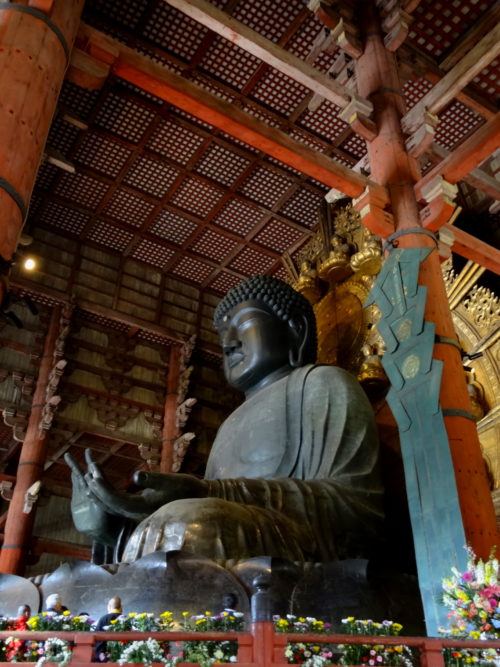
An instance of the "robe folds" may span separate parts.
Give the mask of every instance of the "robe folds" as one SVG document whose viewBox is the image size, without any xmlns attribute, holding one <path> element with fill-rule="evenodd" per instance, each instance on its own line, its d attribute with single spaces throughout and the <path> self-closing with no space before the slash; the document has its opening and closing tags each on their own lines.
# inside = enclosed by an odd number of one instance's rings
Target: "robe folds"
<svg viewBox="0 0 500 667">
<path fill-rule="evenodd" d="M 206 476 L 209 497 L 178 500 L 166 504 L 138 525 L 129 539 L 123 557 L 124 562 L 132 562 L 150 552 L 182 549 L 220 561 L 266 555 L 301 561 L 326 562 L 348 557 L 367 557 L 376 542 L 382 519 L 382 487 L 379 474 L 377 433 L 372 408 L 358 382 L 343 369 L 327 365 L 307 365 L 257 391 L 229 416 L 219 429 L 207 463 Z"/>
</svg>

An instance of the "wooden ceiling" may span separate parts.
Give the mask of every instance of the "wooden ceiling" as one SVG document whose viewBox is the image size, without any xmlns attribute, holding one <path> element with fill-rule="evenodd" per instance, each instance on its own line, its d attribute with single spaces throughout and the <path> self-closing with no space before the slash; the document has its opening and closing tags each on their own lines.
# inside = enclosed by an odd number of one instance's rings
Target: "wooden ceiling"
<svg viewBox="0 0 500 667">
<path fill-rule="evenodd" d="M 319 205 L 331 186 L 306 174 L 285 163 L 217 127 L 130 83 L 106 68 L 96 89 L 82 88 L 76 65 L 68 71 L 48 140 L 45 160 L 40 169 L 30 205 L 27 232 L 38 226 L 147 264 L 175 278 L 220 295 L 248 275 L 263 272 L 285 277 L 282 253 L 296 254 L 317 226 Z M 136 53 L 142 64 L 149 59 L 166 70 L 216 107 L 221 100 L 279 133 L 344 167 L 365 168 L 366 143 L 339 115 L 340 109 L 332 101 L 319 98 L 310 89 L 187 16 L 164 0 L 86 0 L 77 47 L 83 47 L 88 34 L 106 35 Z M 446 72 L 450 70 L 497 21 L 500 11 L 495 0 L 423 0 L 403 3 L 413 14 L 407 37 L 398 52 L 407 108 L 413 107 Z M 212 4 L 245 26 L 297 58 L 355 89 L 354 63 L 335 43 L 326 39 L 327 29 L 302 0 L 219 0 Z M 494 114 L 500 90 L 498 58 L 494 58 L 440 114 L 433 150 L 421 158 L 424 173 L 436 162 L 436 153 L 454 150 Z M 493 202 L 488 196 L 482 196 L 473 204 L 484 211 Z M 362 11 L 363 3 L 345 3 L 355 12 Z M 488 171 L 488 160 L 481 168 Z"/>
</svg>

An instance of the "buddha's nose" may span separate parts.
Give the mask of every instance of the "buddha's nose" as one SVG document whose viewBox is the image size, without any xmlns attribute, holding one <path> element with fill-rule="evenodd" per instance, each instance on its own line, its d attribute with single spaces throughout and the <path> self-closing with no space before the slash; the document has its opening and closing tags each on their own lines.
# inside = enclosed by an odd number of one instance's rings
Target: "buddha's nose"
<svg viewBox="0 0 500 667">
<path fill-rule="evenodd" d="M 241 342 L 235 339 L 224 341 L 223 342 L 222 347 L 224 355 L 228 355 L 233 353 L 241 348 Z"/>
</svg>

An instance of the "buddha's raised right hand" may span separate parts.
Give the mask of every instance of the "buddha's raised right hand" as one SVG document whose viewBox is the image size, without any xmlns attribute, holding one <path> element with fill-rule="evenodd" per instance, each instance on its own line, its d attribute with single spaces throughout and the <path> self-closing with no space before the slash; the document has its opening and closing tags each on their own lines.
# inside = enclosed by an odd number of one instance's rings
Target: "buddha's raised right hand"
<svg viewBox="0 0 500 667">
<path fill-rule="evenodd" d="M 87 472 L 83 472 L 71 456 L 67 453 L 64 458 L 72 471 L 73 494 L 71 506 L 75 527 L 80 531 L 103 543 L 114 545 L 122 523 L 119 519 L 128 518 L 138 522 L 144 519 L 163 505 L 173 500 L 192 497 L 200 497 L 206 495 L 206 482 L 191 476 L 177 473 L 167 474 L 140 471 L 134 474 L 134 482 L 144 490 L 132 495 L 115 490 L 93 459 L 89 450 L 85 450 Z"/>
</svg>

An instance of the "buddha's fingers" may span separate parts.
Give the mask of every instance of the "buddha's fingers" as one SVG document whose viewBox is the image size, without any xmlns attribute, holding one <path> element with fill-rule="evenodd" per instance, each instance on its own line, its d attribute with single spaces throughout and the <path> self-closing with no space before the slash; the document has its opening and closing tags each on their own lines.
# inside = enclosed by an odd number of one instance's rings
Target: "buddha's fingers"
<svg viewBox="0 0 500 667">
<path fill-rule="evenodd" d="M 96 464 L 92 457 L 91 449 L 85 449 L 85 459 L 87 464 L 88 472 L 94 479 L 101 479 L 103 476 L 98 464 Z"/>
<path fill-rule="evenodd" d="M 84 475 L 78 464 L 69 453 L 64 453 L 64 459 L 67 464 L 70 468 L 75 477 L 83 482 Z"/>
</svg>

